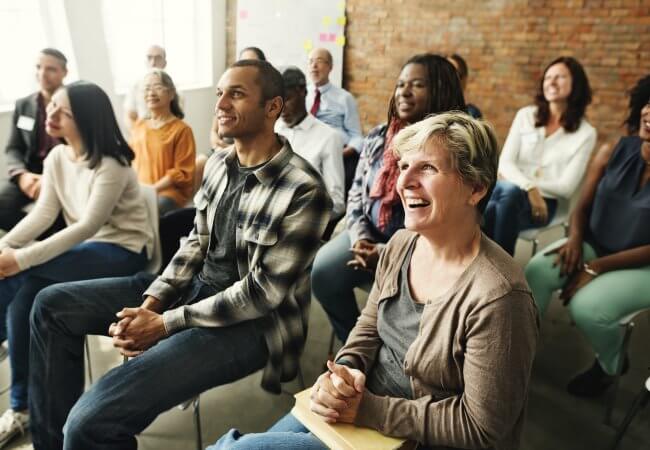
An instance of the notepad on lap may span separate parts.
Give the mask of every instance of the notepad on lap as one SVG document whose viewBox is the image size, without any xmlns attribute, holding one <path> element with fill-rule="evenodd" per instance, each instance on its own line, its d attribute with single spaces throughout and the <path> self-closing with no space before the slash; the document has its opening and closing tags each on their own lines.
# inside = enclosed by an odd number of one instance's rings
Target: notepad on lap
<svg viewBox="0 0 650 450">
<path fill-rule="evenodd" d="M 310 410 L 309 406 L 310 396 L 310 388 L 295 395 L 296 401 L 295 405 L 291 412 L 297 419 L 327 446 L 334 450 L 407 450 L 415 448 L 415 443 L 402 439 L 385 436 L 375 430 L 348 424 L 328 424 Z"/>
</svg>

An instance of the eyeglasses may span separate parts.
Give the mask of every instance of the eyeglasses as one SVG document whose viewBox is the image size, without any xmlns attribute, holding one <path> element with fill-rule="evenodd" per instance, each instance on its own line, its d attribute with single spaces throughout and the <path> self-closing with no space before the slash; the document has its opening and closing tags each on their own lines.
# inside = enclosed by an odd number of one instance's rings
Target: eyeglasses
<svg viewBox="0 0 650 450">
<path fill-rule="evenodd" d="M 155 92 L 162 92 L 168 89 L 167 87 L 162 84 L 154 84 L 152 85 L 146 85 L 143 87 L 143 91 L 146 92 L 150 91 Z"/>
</svg>

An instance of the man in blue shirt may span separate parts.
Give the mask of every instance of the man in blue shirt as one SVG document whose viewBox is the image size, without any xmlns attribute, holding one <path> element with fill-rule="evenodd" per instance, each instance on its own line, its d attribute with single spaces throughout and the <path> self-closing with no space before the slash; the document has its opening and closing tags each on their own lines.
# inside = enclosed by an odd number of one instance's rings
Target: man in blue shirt
<svg viewBox="0 0 650 450">
<path fill-rule="evenodd" d="M 349 92 L 330 83 L 329 76 L 333 66 L 332 54 L 324 48 L 316 48 L 310 52 L 308 62 L 308 71 L 312 84 L 309 88 L 306 100 L 306 109 L 319 119 L 337 130 L 343 138 L 344 146 L 343 156 L 344 156 L 346 194 L 350 187 L 353 179 L 363 138 L 357 105 L 355 99 Z"/>
</svg>

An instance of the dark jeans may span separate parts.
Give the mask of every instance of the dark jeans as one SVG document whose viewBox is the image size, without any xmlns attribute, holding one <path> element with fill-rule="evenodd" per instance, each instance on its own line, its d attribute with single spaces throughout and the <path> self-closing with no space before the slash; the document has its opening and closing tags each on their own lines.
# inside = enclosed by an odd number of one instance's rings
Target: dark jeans
<svg viewBox="0 0 650 450">
<path fill-rule="evenodd" d="M 536 223 L 532 221 L 532 211 L 527 192 L 510 182 L 501 180 L 497 182 L 484 213 L 484 229 L 485 233 L 511 255 L 514 255 L 515 247 L 518 236 L 521 231 L 532 228 L 537 228 L 545 226 L 553 219 L 557 206 L 557 200 L 545 198 L 548 210 L 548 220 L 544 223 Z"/>
<path fill-rule="evenodd" d="M 106 449 L 125 450 L 138 448 L 135 436 L 143 430 L 161 413 L 211 388 L 240 379 L 264 367 L 268 358 L 268 350 L 258 321 L 249 321 L 223 328 L 189 328 L 164 339 L 141 355 L 110 371 L 82 395 L 84 383 L 84 337 L 88 334 L 105 335 L 117 312 L 124 307 L 133 307 L 142 304 L 141 295 L 154 279 L 151 274 L 139 274 L 135 276 L 60 284 L 46 289 L 40 293 L 34 306 L 31 319 L 32 342 L 30 390 L 31 429 L 35 449 Z M 214 294 L 214 290 L 195 279 L 182 303 L 190 303 Z"/>
<path fill-rule="evenodd" d="M 336 335 L 341 341 L 345 342 L 360 313 L 356 301 L 353 289 L 357 287 L 363 287 L 370 286 L 374 279 L 374 274 L 363 270 L 354 270 L 345 264 L 353 258 L 352 254 L 349 249 L 351 245 L 348 231 L 344 231 L 322 246 L 315 257 L 311 277 L 313 294 L 328 315 Z"/>
<path fill-rule="evenodd" d="M 26 214 L 22 209 L 33 201 L 23 193 L 16 184 L 8 180 L 2 180 L 0 183 L 0 230 L 10 231 Z M 51 235 L 65 227 L 66 225 L 62 215 L 59 215 L 54 224 L 38 238 L 40 240 Z M 5 334 L 3 331 L 0 335 L 4 341 Z"/>
<path fill-rule="evenodd" d="M 359 153 L 355 152 L 349 156 L 343 158 L 344 166 L 345 199 L 347 202 L 348 193 L 351 187 L 354 180 L 359 159 Z"/>
<path fill-rule="evenodd" d="M 120 276 L 131 274 L 143 269 L 147 261 L 144 253 L 137 254 L 115 244 L 99 242 L 86 242 L 76 246 L 52 260 L 19 273 L 14 276 L 0 280 L 0 309 L 7 314 L 8 343 L 11 366 L 11 386 L 10 407 L 18 412 L 28 408 L 28 380 L 30 339 L 29 322 L 31 308 L 37 294 L 46 287 L 57 283 L 119 275 Z"/>
<path fill-rule="evenodd" d="M 2 180 L 0 183 L 0 229 L 7 231 L 9 231 L 27 214 L 21 210 L 24 207 L 32 201 L 32 200 L 23 193 L 16 184 L 8 180 Z"/>
</svg>

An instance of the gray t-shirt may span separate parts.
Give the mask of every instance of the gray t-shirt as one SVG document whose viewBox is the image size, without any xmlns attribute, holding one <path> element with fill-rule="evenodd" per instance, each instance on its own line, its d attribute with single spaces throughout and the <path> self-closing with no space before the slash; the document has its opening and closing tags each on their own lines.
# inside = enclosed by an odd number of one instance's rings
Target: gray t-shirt
<svg viewBox="0 0 650 450">
<path fill-rule="evenodd" d="M 404 361 L 406 352 L 417 336 L 424 304 L 418 303 L 413 299 L 408 282 L 408 270 L 416 240 L 413 240 L 400 270 L 400 288 L 398 294 L 393 298 L 382 301 L 379 305 L 377 321 L 377 329 L 383 344 L 380 348 L 374 365 L 369 374 L 366 385 L 373 394 L 401 398 L 413 399 L 413 395 L 409 377 L 404 372 Z"/>
<path fill-rule="evenodd" d="M 246 182 L 247 176 L 262 166 L 248 167 L 241 167 L 236 157 L 233 161 L 228 163 L 228 184 L 219 202 L 215 216 L 210 244 L 199 279 L 214 288 L 219 292 L 227 288 L 240 279 L 237 266 L 236 247 L 236 229 L 240 198 Z"/>
</svg>

